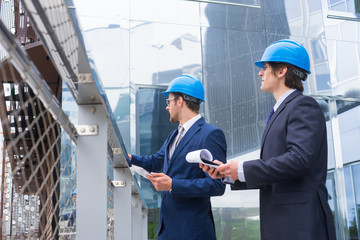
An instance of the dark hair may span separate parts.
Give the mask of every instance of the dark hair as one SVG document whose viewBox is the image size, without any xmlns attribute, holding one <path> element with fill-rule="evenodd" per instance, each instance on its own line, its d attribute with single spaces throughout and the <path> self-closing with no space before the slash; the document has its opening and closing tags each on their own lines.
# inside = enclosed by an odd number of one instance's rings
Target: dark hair
<svg viewBox="0 0 360 240">
<path fill-rule="evenodd" d="M 194 112 L 199 113 L 200 105 L 199 103 L 195 103 L 195 102 L 184 99 L 184 94 L 182 93 L 176 92 L 172 92 L 175 98 L 182 97 L 186 104 L 188 108 Z M 177 99 L 174 100 L 177 101 Z"/>
<path fill-rule="evenodd" d="M 285 86 L 286 86 L 292 89 L 296 89 L 302 92 L 304 91 L 304 89 L 302 81 L 303 81 L 307 78 L 307 74 L 304 70 L 297 67 L 291 64 L 280 62 L 267 62 L 273 70 L 273 74 L 275 75 L 276 71 L 280 70 L 282 68 L 287 67 L 287 71 L 285 75 Z"/>
</svg>

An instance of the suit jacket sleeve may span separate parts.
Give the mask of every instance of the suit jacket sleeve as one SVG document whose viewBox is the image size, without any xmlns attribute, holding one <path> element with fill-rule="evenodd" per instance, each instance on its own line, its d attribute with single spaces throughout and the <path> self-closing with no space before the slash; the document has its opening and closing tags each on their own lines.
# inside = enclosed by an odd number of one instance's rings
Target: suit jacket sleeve
<svg viewBox="0 0 360 240">
<path fill-rule="evenodd" d="M 132 155 L 132 158 L 131 163 L 135 165 L 139 166 L 145 169 L 150 172 L 158 172 L 162 171 L 164 162 L 165 155 L 165 151 L 168 140 L 166 140 L 160 149 L 154 154 L 147 156 L 142 156 Z"/>
<path fill-rule="evenodd" d="M 242 182 L 238 180 L 237 180 L 232 184 L 230 184 L 231 190 L 243 190 L 248 189 L 248 188 L 245 182 Z"/>
<path fill-rule="evenodd" d="M 212 179 L 208 174 L 204 172 L 196 165 L 190 166 L 197 172 L 196 176 L 189 176 L 189 178 L 183 179 L 173 179 L 172 184 L 172 194 L 174 198 L 187 198 L 202 197 L 219 196 L 224 194 L 225 188 L 225 184 L 219 179 Z M 203 146 L 199 145 L 199 147 L 207 149 L 212 153 L 214 159 L 221 161 L 225 163 L 226 161 L 226 142 L 225 137 L 223 131 L 219 129 L 212 130 L 204 139 L 200 140 L 205 142 Z"/>
<path fill-rule="evenodd" d="M 247 186 L 251 188 L 262 187 L 272 183 L 294 179 L 306 175 L 313 162 L 317 160 L 322 143 L 326 137 L 326 128 L 324 116 L 316 101 L 309 97 L 304 96 L 285 108 L 275 121 L 269 130 L 268 135 L 263 144 L 262 155 L 262 159 L 255 160 L 244 162 L 244 171 Z"/>
</svg>

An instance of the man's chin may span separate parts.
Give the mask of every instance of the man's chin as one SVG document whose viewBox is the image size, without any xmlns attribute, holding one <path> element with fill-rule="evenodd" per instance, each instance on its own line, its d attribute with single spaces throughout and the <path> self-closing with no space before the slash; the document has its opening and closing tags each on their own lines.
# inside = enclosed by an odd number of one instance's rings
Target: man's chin
<svg viewBox="0 0 360 240">
<path fill-rule="evenodd" d="M 261 86 L 260 89 L 262 92 L 270 92 L 270 90 L 265 87 Z"/>
</svg>

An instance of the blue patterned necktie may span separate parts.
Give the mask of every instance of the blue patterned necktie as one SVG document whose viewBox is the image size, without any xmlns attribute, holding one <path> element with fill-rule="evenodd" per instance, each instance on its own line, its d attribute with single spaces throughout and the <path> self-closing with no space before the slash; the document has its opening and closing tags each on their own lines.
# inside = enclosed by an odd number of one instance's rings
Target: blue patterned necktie
<svg viewBox="0 0 360 240">
<path fill-rule="evenodd" d="M 274 113 L 274 110 L 273 107 L 266 121 L 265 128 L 267 126 L 268 122 Z"/>
</svg>

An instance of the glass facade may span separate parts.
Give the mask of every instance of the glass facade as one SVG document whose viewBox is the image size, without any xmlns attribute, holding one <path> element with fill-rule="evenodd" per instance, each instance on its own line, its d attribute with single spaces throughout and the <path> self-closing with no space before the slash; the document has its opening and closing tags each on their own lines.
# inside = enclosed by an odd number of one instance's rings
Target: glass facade
<svg viewBox="0 0 360 240">
<path fill-rule="evenodd" d="M 102 2 L 73 0 L 70 5 L 74 5 L 89 58 L 103 85 L 112 108 L 125 144 L 130 153 L 147 154 L 155 152 L 162 144 L 167 135 L 175 126 L 169 123 L 162 92 L 173 78 L 186 72 L 199 76 L 205 87 L 205 101 L 200 112 L 208 122 L 221 128 L 225 132 L 228 148 L 228 159 L 255 159 L 259 157 L 259 148 L 266 118 L 275 101 L 271 95 L 260 91 L 259 69 L 252 63 L 260 58 L 266 46 L 279 39 L 288 38 L 299 41 L 309 51 L 312 73 L 305 83 L 305 94 L 315 97 L 324 111 L 327 121 L 329 153 L 327 186 L 329 191 L 329 203 L 334 213 L 338 239 L 359 239 L 359 215 L 360 193 L 355 186 L 360 182 L 360 152 L 358 146 L 360 138 L 360 44 L 360 25 L 357 13 L 358 1 L 302 0 L 298 1 L 284 0 L 193 1 L 177 0 L 108 0 Z M 232 192 L 228 187 L 223 196 L 212 198 L 213 209 L 218 239 L 259 239 L 258 190 Z M 160 199 L 148 181 L 141 179 L 142 194 L 147 200 L 149 211 L 149 240 L 155 236 L 156 214 Z"/>
</svg>

